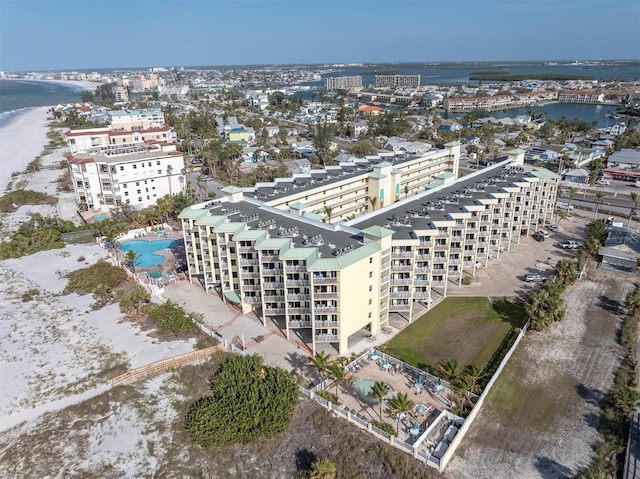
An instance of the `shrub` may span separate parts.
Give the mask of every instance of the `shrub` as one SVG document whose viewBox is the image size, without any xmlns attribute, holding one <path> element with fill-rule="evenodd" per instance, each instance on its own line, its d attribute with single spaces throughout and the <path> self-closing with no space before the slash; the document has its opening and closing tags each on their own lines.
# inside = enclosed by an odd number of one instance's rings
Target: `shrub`
<svg viewBox="0 0 640 479">
<path fill-rule="evenodd" d="M 391 435 L 392 436 L 397 436 L 396 429 L 395 431 L 394 427 L 389 424 L 381 422 L 372 422 L 372 425 L 381 430 Z"/>
<path fill-rule="evenodd" d="M 60 234 L 75 231 L 78 229 L 71 221 L 67 221 L 56 218 L 43 217 L 41 214 L 34 214 L 29 220 L 20 226 L 10 241 L 0 243 L 0 259 L 17 258 L 46 250 L 64 248 L 64 243 Z"/>
<path fill-rule="evenodd" d="M 0 197 L 0 212 L 14 212 L 18 207 L 29 204 L 32 205 L 39 205 L 54 201 L 44 193 L 30 190 L 18 189 L 7 193 Z"/>
<path fill-rule="evenodd" d="M 462 278 L 462 284 L 464 285 L 468 285 L 472 284 L 474 280 L 472 276 L 467 275 Z"/>
<path fill-rule="evenodd" d="M 85 294 L 108 295 L 117 287 L 127 281 L 128 277 L 126 272 L 121 268 L 114 266 L 103 260 L 101 260 L 91 266 L 74 272 L 68 275 L 69 280 L 64 292 L 69 293 Z"/>
<path fill-rule="evenodd" d="M 338 398 L 335 394 L 331 393 L 328 391 L 320 391 L 316 393 L 319 397 L 320 397 L 336 405 L 340 405 Z"/>
<path fill-rule="evenodd" d="M 297 386 L 292 376 L 283 369 L 265 366 L 261 357 L 254 356 L 234 356 L 225 361 L 210 381 L 212 395 L 201 398 L 192 404 L 186 416 L 185 426 L 193 441 L 204 447 L 212 445 L 224 446 L 235 443 L 248 444 L 262 437 L 273 437 L 285 431 L 289 425 L 297 399 Z"/>
<path fill-rule="evenodd" d="M 183 308 L 169 300 L 168 299 L 165 303 L 153 309 L 149 315 L 157 324 L 161 332 L 165 332 L 170 331 L 176 334 L 187 333 L 193 325 L 193 321 L 190 316 L 187 315 Z"/>
<path fill-rule="evenodd" d="M 78 257 L 77 261 L 80 262 L 82 262 L 86 260 L 87 259 L 83 256 L 79 256 L 81 257 Z"/>
<path fill-rule="evenodd" d="M 22 301 L 23 302 L 27 302 L 31 301 L 34 297 L 38 295 L 39 293 L 38 289 L 29 289 L 29 290 L 23 293 L 21 297 Z"/>
<path fill-rule="evenodd" d="M 145 288 L 138 286 L 131 292 L 123 295 L 120 299 L 119 303 L 120 311 L 127 314 L 130 317 L 138 317 L 142 314 L 146 304 L 148 304 L 150 300 L 150 294 Z"/>
</svg>

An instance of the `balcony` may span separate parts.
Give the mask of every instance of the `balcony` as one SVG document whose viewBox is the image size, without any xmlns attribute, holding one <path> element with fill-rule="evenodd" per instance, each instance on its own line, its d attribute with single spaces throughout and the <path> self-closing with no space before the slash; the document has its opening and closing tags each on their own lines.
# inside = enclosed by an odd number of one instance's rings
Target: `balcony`
<svg viewBox="0 0 640 479">
<path fill-rule="evenodd" d="M 282 269 L 272 268 L 263 268 L 262 270 L 264 275 L 266 276 L 273 275 L 281 275 L 283 274 L 283 270 Z"/>
<path fill-rule="evenodd" d="M 314 313 L 318 313 L 333 312 L 337 313 L 338 311 L 338 307 L 334 306 L 315 306 L 314 309 Z"/>
<path fill-rule="evenodd" d="M 446 285 L 446 281 L 439 280 L 435 280 L 431 282 L 431 286 L 436 287 L 443 287 Z"/>
<path fill-rule="evenodd" d="M 241 259 L 240 258 L 239 263 L 241 266 L 258 265 L 259 263 L 258 259 Z"/>
<path fill-rule="evenodd" d="M 286 265 L 285 267 L 285 271 L 288 272 L 306 272 L 306 266 L 302 265 Z"/>
<path fill-rule="evenodd" d="M 315 328 L 338 328 L 339 326 L 339 322 L 335 321 L 314 321 L 313 323 Z"/>
<path fill-rule="evenodd" d="M 338 298 L 338 292 L 318 292 L 314 293 L 314 299 L 334 299 Z"/>
<path fill-rule="evenodd" d="M 269 295 L 265 294 L 264 297 L 265 302 L 277 302 L 284 301 L 285 299 L 284 295 Z"/>
<path fill-rule="evenodd" d="M 258 303 L 262 302 L 262 298 L 258 296 L 247 296 L 243 297 L 243 302 L 248 303 Z"/>
<path fill-rule="evenodd" d="M 264 282 L 263 284 L 265 289 L 282 289 L 284 286 L 285 285 L 281 282 Z"/>
<path fill-rule="evenodd" d="M 450 232 L 441 230 L 439 230 L 437 236 L 440 237 L 448 237 L 450 236 Z"/>
<path fill-rule="evenodd" d="M 311 327 L 312 324 L 311 321 L 297 320 L 289 320 L 287 325 L 291 328 L 303 328 Z"/>
<path fill-rule="evenodd" d="M 418 254 L 417 256 L 416 254 L 416 259 L 419 260 L 430 260 L 432 257 L 432 255 L 428 254 Z"/>
<path fill-rule="evenodd" d="M 269 307 L 265 308 L 265 314 L 269 316 L 274 315 L 284 315 L 285 313 L 285 309 L 283 308 L 267 308 Z"/>
<path fill-rule="evenodd" d="M 449 260 L 449 264 L 461 264 L 461 260 L 458 258 L 450 258 Z"/>
<path fill-rule="evenodd" d="M 259 277 L 259 273 L 257 272 L 251 272 L 249 271 L 241 270 L 241 276 L 245 278 L 257 278 Z"/>
<path fill-rule="evenodd" d="M 310 299 L 310 295 L 308 294 L 302 294 L 294 293 L 292 294 L 288 294 L 287 296 L 288 300 L 308 300 Z"/>
<path fill-rule="evenodd" d="M 419 291 L 421 292 L 414 292 L 413 297 L 416 298 L 425 298 L 429 297 L 430 292 L 425 292 Z"/>
<path fill-rule="evenodd" d="M 287 279 L 286 281 L 286 285 L 289 286 L 307 286 L 310 284 L 309 280 L 300 280 Z"/>
<path fill-rule="evenodd" d="M 417 273 L 427 273 L 431 270 L 427 267 L 419 267 L 415 269 L 416 274 Z"/>
<path fill-rule="evenodd" d="M 255 252 L 255 248 L 252 246 L 237 246 L 237 251 L 241 253 L 251 252 Z"/>
<path fill-rule="evenodd" d="M 261 257 L 263 261 L 279 261 L 279 256 L 276 254 L 263 254 L 265 253 L 261 254 Z"/>
<path fill-rule="evenodd" d="M 410 298 L 411 296 L 411 292 L 407 291 L 391 291 L 390 293 L 390 297 L 393 298 Z"/>
<path fill-rule="evenodd" d="M 324 277 L 314 276 L 313 279 L 313 283 L 316 284 L 337 284 L 338 282 L 338 278 L 336 277 Z"/>
<path fill-rule="evenodd" d="M 406 278 L 408 279 L 392 279 L 391 282 L 392 285 L 407 285 L 412 283 L 412 279 L 410 278 Z"/>
<path fill-rule="evenodd" d="M 261 288 L 260 284 L 242 284 L 242 289 L 245 291 L 259 291 L 262 289 Z"/>
<path fill-rule="evenodd" d="M 429 247 L 433 246 L 433 243 L 430 241 L 420 241 L 419 244 L 420 247 Z"/>
<path fill-rule="evenodd" d="M 288 313 L 291 314 L 309 314 L 312 310 L 308 307 L 288 307 Z"/>
<path fill-rule="evenodd" d="M 410 272 L 413 270 L 413 266 L 411 265 L 397 265 L 395 266 L 391 266 L 391 270 L 394 271 L 401 271 Z"/>
<path fill-rule="evenodd" d="M 316 342 L 335 342 L 339 340 L 339 336 L 338 335 L 330 334 L 319 334 L 321 335 L 316 335 L 314 339 L 315 339 Z"/>
<path fill-rule="evenodd" d="M 413 257 L 413 253 L 410 251 L 392 251 L 391 256 L 393 258 L 409 258 Z"/>
<path fill-rule="evenodd" d="M 463 249 L 459 247 L 452 247 L 450 250 L 451 253 L 462 253 L 463 251 Z"/>
<path fill-rule="evenodd" d="M 415 281 L 414 279 L 414 284 L 417 285 L 425 285 L 429 284 L 429 280 L 423 279 L 416 279 Z"/>
<path fill-rule="evenodd" d="M 390 308 L 391 311 L 407 311 L 411 310 L 411 305 L 407 303 L 403 303 L 401 304 L 390 304 L 389 308 Z"/>
</svg>

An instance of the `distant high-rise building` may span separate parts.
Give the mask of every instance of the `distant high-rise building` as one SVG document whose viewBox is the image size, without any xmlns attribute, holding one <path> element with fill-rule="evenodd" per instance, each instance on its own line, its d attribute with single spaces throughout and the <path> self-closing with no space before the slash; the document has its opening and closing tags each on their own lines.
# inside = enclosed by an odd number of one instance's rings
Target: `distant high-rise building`
<svg viewBox="0 0 640 479">
<path fill-rule="evenodd" d="M 381 88 L 391 88 L 414 87 L 420 87 L 420 75 L 375 75 L 375 86 Z"/>
<path fill-rule="evenodd" d="M 362 89 L 362 76 L 345 76 L 343 77 L 329 77 L 325 78 L 325 87 L 327 91 L 340 90 L 357 90 Z"/>
<path fill-rule="evenodd" d="M 129 100 L 129 96 L 127 88 L 126 88 L 122 86 L 119 86 L 115 87 L 114 92 L 115 102 L 128 102 Z"/>
</svg>

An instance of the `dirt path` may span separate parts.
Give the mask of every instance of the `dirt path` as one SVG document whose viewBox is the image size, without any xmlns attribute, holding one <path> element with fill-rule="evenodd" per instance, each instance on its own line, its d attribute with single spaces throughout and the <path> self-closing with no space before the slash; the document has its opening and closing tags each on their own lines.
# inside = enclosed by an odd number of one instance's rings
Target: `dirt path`
<svg viewBox="0 0 640 479">
<path fill-rule="evenodd" d="M 590 462 L 593 446 L 598 439 L 599 402 L 605 391 L 613 384 L 614 373 L 620 363 L 622 351 L 615 341 L 625 295 L 632 287 L 630 279 L 614 273 L 591 269 L 587 277 L 568 289 L 564 296 L 567 313 L 564 321 L 541 333 L 532 332 L 526 336 L 488 398 L 485 405 L 448 468 L 446 476 L 454 479 L 515 477 L 522 478 L 562 478 L 571 476 Z"/>
</svg>

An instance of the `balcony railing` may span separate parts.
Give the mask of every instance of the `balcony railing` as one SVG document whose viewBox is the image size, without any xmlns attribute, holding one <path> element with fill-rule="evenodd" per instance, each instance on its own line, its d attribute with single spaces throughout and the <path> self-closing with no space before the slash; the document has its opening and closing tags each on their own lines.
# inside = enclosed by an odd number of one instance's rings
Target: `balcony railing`
<svg viewBox="0 0 640 479">
<path fill-rule="evenodd" d="M 429 292 L 417 291 L 419 292 L 414 292 L 413 295 L 414 298 L 426 298 L 428 297 L 430 293 Z"/>
<path fill-rule="evenodd" d="M 289 314 L 309 314 L 312 310 L 308 307 L 288 307 L 288 310 Z"/>
<path fill-rule="evenodd" d="M 241 259 L 240 258 L 239 263 L 242 267 L 243 264 L 244 266 L 249 265 L 258 265 L 259 263 L 258 259 Z"/>
<path fill-rule="evenodd" d="M 243 290 L 248 291 L 260 291 L 261 288 L 259 284 L 243 284 L 242 287 Z"/>
<path fill-rule="evenodd" d="M 243 302 L 250 303 L 257 303 L 262 302 L 262 298 L 258 296 L 246 296 L 243 298 Z"/>
<path fill-rule="evenodd" d="M 316 284 L 337 284 L 339 278 L 335 277 L 322 277 L 314 276 L 313 279 L 313 283 Z"/>
<path fill-rule="evenodd" d="M 409 258 L 413 257 L 413 253 L 410 251 L 392 251 L 391 256 L 393 258 Z"/>
<path fill-rule="evenodd" d="M 333 299 L 338 297 L 338 292 L 317 292 L 313 295 L 315 299 Z"/>
<path fill-rule="evenodd" d="M 314 321 L 313 323 L 315 328 L 338 328 L 339 326 L 339 322 L 335 321 Z"/>
<path fill-rule="evenodd" d="M 247 278 L 257 278 L 260 276 L 258 272 L 253 272 L 241 270 L 241 276 Z"/>
<path fill-rule="evenodd" d="M 333 312 L 338 312 L 338 308 L 335 306 L 315 306 L 314 308 L 314 312 L 316 313 Z"/>
<path fill-rule="evenodd" d="M 281 315 L 285 314 L 285 309 L 283 308 L 265 308 L 265 314 L 268 315 Z"/>
<path fill-rule="evenodd" d="M 398 265 L 394 266 L 391 266 L 391 270 L 394 271 L 411 271 L 413 270 L 413 266 L 411 265 Z"/>
<path fill-rule="evenodd" d="M 391 282 L 392 285 L 407 285 L 412 283 L 412 279 L 410 278 L 406 278 L 408 279 L 392 279 Z"/>
<path fill-rule="evenodd" d="M 420 247 L 430 247 L 434 244 L 430 241 L 420 241 L 419 244 Z"/>
<path fill-rule="evenodd" d="M 286 265 L 285 267 L 285 271 L 290 272 L 306 272 L 306 266 L 298 265 Z"/>
<path fill-rule="evenodd" d="M 328 334 L 321 334 L 315 336 L 315 341 L 318 342 L 335 342 L 339 340 L 339 336 L 338 335 Z"/>
<path fill-rule="evenodd" d="M 279 256 L 276 254 L 263 254 L 265 253 L 261 254 L 261 257 L 263 261 L 279 261 Z"/>
<path fill-rule="evenodd" d="M 304 294 L 294 293 L 292 294 L 288 294 L 287 297 L 290 300 L 308 300 L 310 299 L 310 295 L 308 294 Z"/>
<path fill-rule="evenodd" d="M 411 292 L 407 291 L 391 291 L 390 294 L 391 298 L 410 298 L 411 296 Z"/>
<path fill-rule="evenodd" d="M 281 282 L 266 282 L 264 283 L 263 284 L 265 289 L 280 289 L 284 287 L 284 284 Z"/>
<path fill-rule="evenodd" d="M 431 282 L 431 286 L 439 287 L 443 287 L 447 284 L 446 283 L 445 281 L 438 281 L 434 280 Z"/>
<path fill-rule="evenodd" d="M 299 280 L 287 279 L 286 282 L 287 286 L 307 286 L 310 284 L 309 280 Z"/>
<path fill-rule="evenodd" d="M 283 274 L 283 270 L 282 269 L 272 268 L 263 268 L 262 270 L 264 274 L 264 275 L 268 276 L 269 275 L 279 275 Z"/>
<path fill-rule="evenodd" d="M 416 254 L 416 259 L 419 260 L 427 260 L 431 259 L 432 255 L 430 254 L 418 254 L 417 256 Z"/>
<path fill-rule="evenodd" d="M 311 321 L 295 320 L 289 320 L 287 325 L 291 328 L 311 327 L 312 324 Z"/>
<path fill-rule="evenodd" d="M 265 293 L 264 298 L 265 302 L 275 302 L 284 301 L 285 299 L 286 298 L 282 295 L 266 295 Z"/>
</svg>

